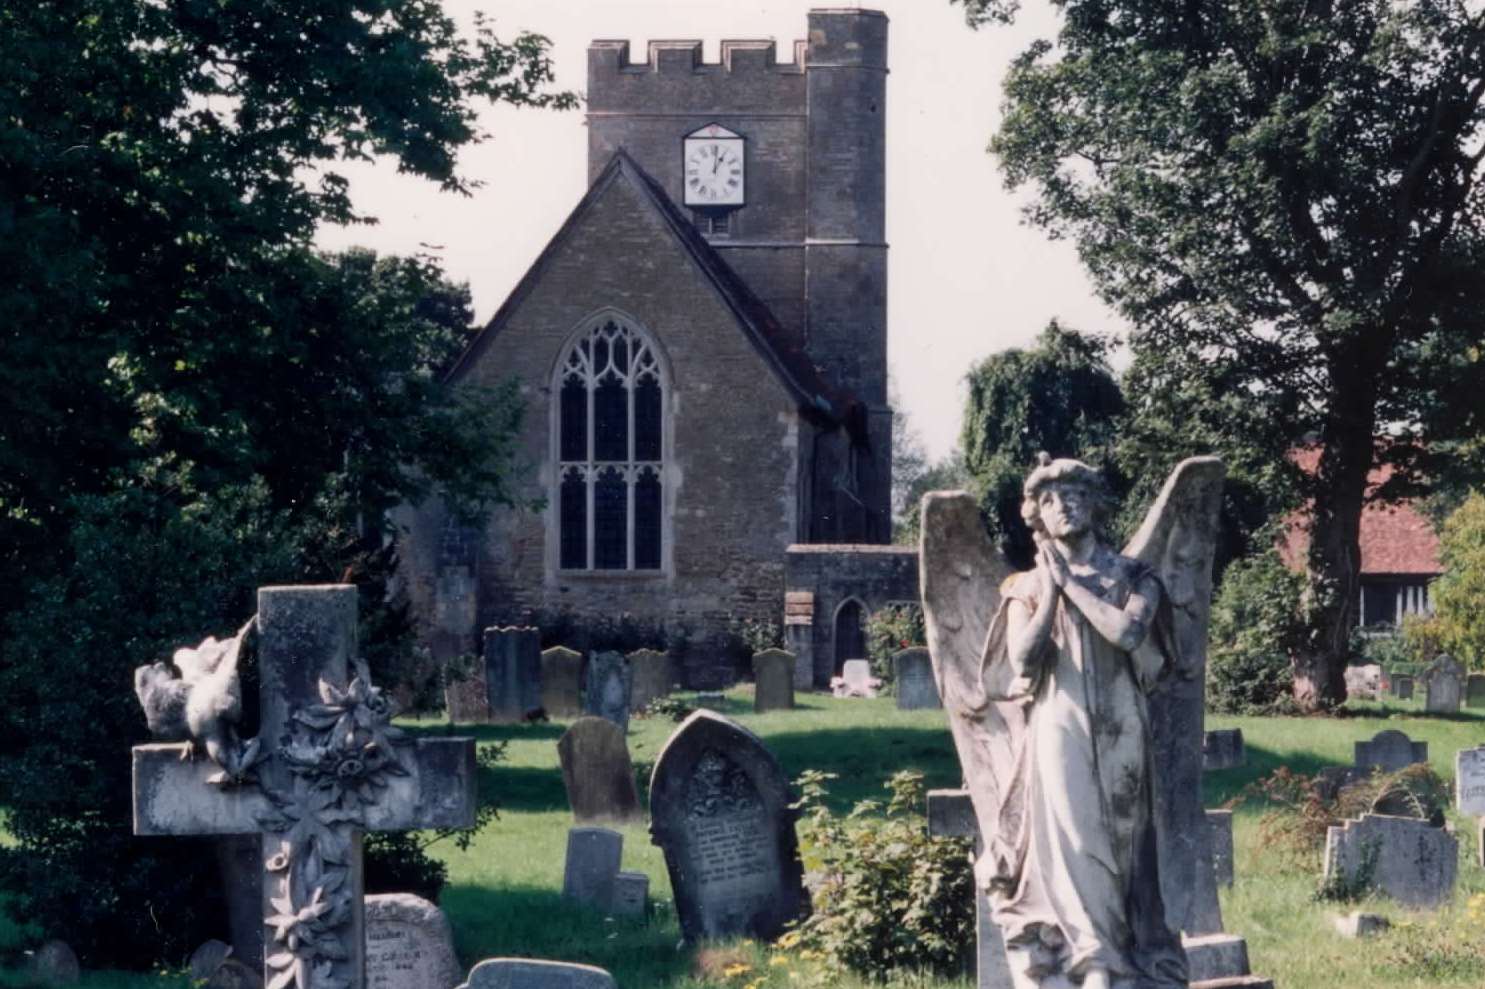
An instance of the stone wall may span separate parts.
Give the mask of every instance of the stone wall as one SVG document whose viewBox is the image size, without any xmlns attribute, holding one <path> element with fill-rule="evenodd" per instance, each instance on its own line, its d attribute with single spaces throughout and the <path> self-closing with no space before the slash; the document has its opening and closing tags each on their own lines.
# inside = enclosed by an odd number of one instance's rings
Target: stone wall
<svg viewBox="0 0 1485 989">
<path fill-rule="evenodd" d="M 884 605 L 901 602 L 920 603 L 920 595 L 917 548 L 886 545 L 793 545 L 787 549 L 785 587 L 791 603 L 786 630 L 786 647 L 800 656 L 799 668 L 812 672 L 811 686 L 824 687 L 835 673 L 837 660 L 836 651 L 836 619 L 843 605 L 850 601 L 860 602 L 864 619 Z M 804 622 L 803 594 L 813 597 L 808 623 Z"/>
</svg>

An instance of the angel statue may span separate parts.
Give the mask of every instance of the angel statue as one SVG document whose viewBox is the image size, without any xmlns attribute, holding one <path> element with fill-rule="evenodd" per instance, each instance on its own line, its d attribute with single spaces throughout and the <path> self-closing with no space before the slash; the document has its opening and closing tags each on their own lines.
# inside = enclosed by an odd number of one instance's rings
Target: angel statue
<svg viewBox="0 0 1485 989">
<path fill-rule="evenodd" d="M 1080 461 L 1042 456 L 1024 483 L 1022 513 L 1037 543 L 1034 569 L 1013 573 L 986 537 L 974 498 L 959 492 L 937 492 L 924 497 L 920 559 L 924 609 L 934 669 L 977 819 L 981 841 L 974 871 L 1005 942 L 1005 961 L 1016 989 L 1165 989 L 1189 984 L 1180 935 L 1220 931 L 1200 787 L 1201 694 L 1212 561 L 1223 468 L 1216 458 L 1193 458 L 1177 466 L 1131 544 L 1118 554 L 1099 538 L 1106 499 L 1100 474 Z"/>
</svg>

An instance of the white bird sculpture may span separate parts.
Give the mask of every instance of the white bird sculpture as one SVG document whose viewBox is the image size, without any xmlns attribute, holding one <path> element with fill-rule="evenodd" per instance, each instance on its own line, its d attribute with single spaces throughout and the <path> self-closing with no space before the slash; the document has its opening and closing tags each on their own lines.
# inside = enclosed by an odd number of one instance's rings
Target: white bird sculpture
<svg viewBox="0 0 1485 989">
<path fill-rule="evenodd" d="M 135 670 L 135 688 L 152 734 L 162 739 L 185 740 L 200 744 L 211 759 L 235 778 L 253 764 L 259 746 L 256 738 L 244 746 L 239 743 L 235 725 L 241 719 L 242 701 L 238 665 L 244 646 L 249 644 L 256 628 L 256 616 L 248 621 L 234 637 L 222 641 L 210 636 L 195 647 L 179 648 L 171 658 L 180 675 L 174 678 L 168 665 L 161 661 Z"/>
</svg>

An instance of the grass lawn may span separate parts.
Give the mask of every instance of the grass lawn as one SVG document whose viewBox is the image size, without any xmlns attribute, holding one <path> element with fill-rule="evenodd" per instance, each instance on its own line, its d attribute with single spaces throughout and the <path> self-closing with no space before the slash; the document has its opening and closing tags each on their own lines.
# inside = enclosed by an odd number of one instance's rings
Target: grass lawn
<svg viewBox="0 0 1485 989">
<path fill-rule="evenodd" d="M 540 725 L 459 727 L 484 745 L 504 744 L 506 757 L 492 769 L 481 769 L 481 791 L 496 798 L 502 816 L 465 851 L 439 844 L 433 850 L 449 864 L 451 880 L 441 900 L 454 928 L 458 953 L 466 963 L 497 955 L 520 955 L 588 962 L 611 970 L 623 989 L 780 988 L 810 982 L 811 968 L 789 953 L 750 943 L 688 947 L 681 945 L 664 862 L 642 823 L 624 827 L 623 869 L 646 872 L 657 911 L 648 923 L 616 920 L 565 904 L 560 895 L 567 829 L 572 826 L 555 750 L 565 722 Z M 1313 902 L 1320 864 L 1319 852 L 1299 860 L 1262 847 L 1259 820 L 1266 807 L 1250 799 L 1235 808 L 1236 885 L 1221 896 L 1227 930 L 1246 936 L 1254 969 L 1286 989 L 1342 985 L 1352 989 L 1421 986 L 1463 989 L 1485 985 L 1485 921 L 1468 919 L 1464 906 L 1470 895 L 1485 891 L 1472 822 L 1454 819 L 1460 841 L 1460 881 L 1453 905 L 1435 913 L 1409 912 L 1383 900 L 1360 905 L 1393 918 L 1394 930 L 1379 939 L 1343 940 L 1330 929 L 1328 915 L 1353 908 Z M 841 700 L 815 695 L 802 696 L 797 710 L 753 715 L 749 685 L 729 690 L 719 708 L 764 738 L 791 778 L 808 768 L 836 773 L 831 802 L 841 811 L 866 798 L 886 798 L 884 783 L 896 770 L 917 769 L 929 788 L 957 786 L 960 776 L 941 711 L 897 712 L 891 699 Z M 1455 750 L 1485 742 L 1485 715 L 1422 718 L 1416 703 L 1360 704 L 1350 717 L 1324 719 L 1208 717 L 1208 728 L 1242 727 L 1249 757 L 1246 767 L 1210 774 L 1205 783 L 1206 806 L 1219 806 L 1282 764 L 1304 774 L 1352 761 L 1352 744 L 1392 727 L 1429 742 L 1431 764 L 1448 780 Z M 644 800 L 653 759 L 676 725 L 668 720 L 635 719 L 628 737 Z M 87 978 L 87 989 L 141 989 L 149 979 L 100 972 Z M 903 989 L 969 989 L 973 980 L 932 981 L 907 975 L 892 984 Z M 426 720 L 411 724 L 419 732 L 448 733 L 448 727 Z M 847 980 L 827 984 L 852 989 L 865 985 Z"/>
</svg>

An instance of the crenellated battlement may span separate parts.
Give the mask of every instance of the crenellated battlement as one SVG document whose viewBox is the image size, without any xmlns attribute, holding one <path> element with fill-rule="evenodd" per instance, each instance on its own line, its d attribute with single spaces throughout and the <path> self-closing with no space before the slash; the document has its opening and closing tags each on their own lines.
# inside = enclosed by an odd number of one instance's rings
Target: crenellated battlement
<svg viewBox="0 0 1485 989">
<path fill-rule="evenodd" d="M 589 47 L 589 87 L 599 80 L 601 74 L 610 76 L 651 74 L 665 76 L 708 75 L 725 74 L 733 77 L 765 74 L 798 75 L 803 73 L 808 43 L 801 39 L 792 43 L 791 62 L 778 62 L 777 45 L 773 39 L 730 39 L 722 41 L 720 62 L 704 61 L 702 40 L 681 40 L 653 40 L 647 43 L 645 61 L 632 61 L 630 44 L 624 40 L 596 40 Z"/>
</svg>

